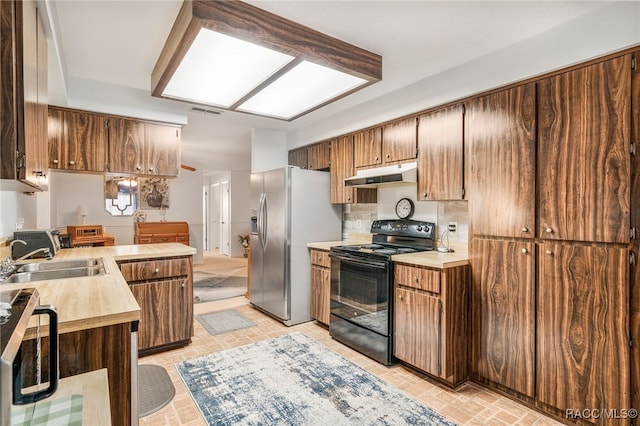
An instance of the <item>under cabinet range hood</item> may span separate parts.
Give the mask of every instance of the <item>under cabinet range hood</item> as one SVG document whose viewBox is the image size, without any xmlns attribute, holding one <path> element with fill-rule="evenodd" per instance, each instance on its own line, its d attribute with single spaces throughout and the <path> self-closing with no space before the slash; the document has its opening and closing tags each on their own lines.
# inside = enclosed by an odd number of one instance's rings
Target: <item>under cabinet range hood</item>
<svg viewBox="0 0 640 426">
<path fill-rule="evenodd" d="M 357 171 L 355 176 L 344 179 L 344 185 L 348 187 L 376 187 L 380 185 L 392 184 L 413 183 L 417 182 L 417 162 L 407 163 L 370 169 L 366 169 Z"/>
</svg>

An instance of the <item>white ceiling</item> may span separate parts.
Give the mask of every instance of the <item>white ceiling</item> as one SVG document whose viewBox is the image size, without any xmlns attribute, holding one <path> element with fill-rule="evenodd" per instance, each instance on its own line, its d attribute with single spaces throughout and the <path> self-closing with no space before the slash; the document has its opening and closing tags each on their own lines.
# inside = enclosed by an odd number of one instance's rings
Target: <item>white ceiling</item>
<svg viewBox="0 0 640 426">
<path fill-rule="evenodd" d="M 150 89 L 150 75 L 180 7 L 182 1 L 165 0 L 123 1 L 77 0 L 45 0 L 55 51 L 50 54 L 54 70 L 51 74 L 51 103 L 86 108 L 86 99 L 93 97 L 96 104 L 102 102 L 102 112 L 123 113 L 120 104 L 127 103 L 127 93 L 137 93 L 138 108 L 148 108 L 150 115 L 163 109 L 189 118 L 183 134 L 183 155 L 186 161 L 209 170 L 229 169 L 249 159 L 251 128 L 256 127 L 293 131 L 390 93 L 431 76 L 538 35 L 600 7 L 606 2 L 582 1 L 494 1 L 254 1 L 249 1 L 257 6 L 381 55 L 383 59 L 383 81 L 290 123 L 238 113 L 225 112 L 216 117 L 187 113 L 189 105 L 167 100 L 152 99 L 148 94 Z M 105 92 L 111 94 L 109 101 L 99 99 Z M 123 97 L 121 101 L 114 101 L 115 95 Z"/>
</svg>

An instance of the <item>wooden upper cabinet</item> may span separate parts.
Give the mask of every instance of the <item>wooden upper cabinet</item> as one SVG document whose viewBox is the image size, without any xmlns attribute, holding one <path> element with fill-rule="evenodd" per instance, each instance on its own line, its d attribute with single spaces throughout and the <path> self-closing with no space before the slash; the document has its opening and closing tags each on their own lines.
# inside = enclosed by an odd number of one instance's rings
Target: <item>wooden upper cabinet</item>
<svg viewBox="0 0 640 426">
<path fill-rule="evenodd" d="M 122 118 L 111 118 L 108 120 L 109 138 L 108 148 L 109 168 L 109 172 L 127 173 L 132 174 L 143 173 L 145 162 L 145 127 L 144 123 L 135 120 Z"/>
<path fill-rule="evenodd" d="M 382 127 L 361 131 L 354 134 L 354 159 L 355 167 L 367 167 L 380 165 L 382 162 Z"/>
<path fill-rule="evenodd" d="M 382 134 L 383 141 L 382 145 L 383 161 L 388 163 L 414 159 L 417 157 L 417 121 L 415 117 L 403 119 L 387 124 L 383 127 Z"/>
<path fill-rule="evenodd" d="M 181 131 L 179 127 L 168 125 L 142 122 L 135 120 L 123 118 L 109 118 L 109 171 L 114 172 L 146 175 L 169 176 L 176 176 L 179 170 Z"/>
<path fill-rule="evenodd" d="M 630 407 L 630 361 L 629 334 L 629 251 L 623 248 L 584 246 L 551 242 L 539 246 L 539 274 L 537 320 L 538 351 L 537 360 L 537 399 L 561 410 L 579 407 L 592 410 L 603 407 L 620 413 L 623 408 Z M 607 422 L 604 424 L 629 424 L 625 421 Z"/>
<path fill-rule="evenodd" d="M 331 186 L 331 203 L 335 204 L 368 203 L 375 203 L 377 200 L 377 193 L 376 189 L 364 188 L 357 188 L 345 187 L 344 182 L 345 178 L 350 177 L 354 174 L 353 157 L 354 146 L 353 143 L 353 136 L 349 136 L 338 138 L 331 141 L 331 148 L 330 152 L 331 160 L 330 174 Z"/>
<path fill-rule="evenodd" d="M 299 148 L 288 152 L 288 164 L 290 165 L 299 167 L 303 169 L 307 169 L 308 153 L 308 147 Z"/>
<path fill-rule="evenodd" d="M 35 2 L 26 0 L 21 2 L 11 1 L 0 2 L 0 55 L 2 59 L 0 66 L 0 83 L 1 87 L 0 130 L 1 134 L 0 151 L 0 178 L 9 180 L 18 185 L 13 188 L 25 189 L 19 182 L 25 183 L 29 189 L 47 190 L 48 186 L 47 109 L 48 96 L 47 81 L 47 42 L 42 22 L 40 20 Z M 9 184 L 6 180 L 2 185 Z"/>
<path fill-rule="evenodd" d="M 630 214 L 630 149 L 631 85 L 632 55 L 625 55 L 541 80 L 538 84 L 539 120 L 538 141 L 539 211 L 539 237 L 551 239 L 624 243 L 629 242 Z"/>
<path fill-rule="evenodd" d="M 179 171 L 181 131 L 181 128 L 161 124 L 145 123 L 145 136 L 146 160 L 144 166 L 147 169 L 142 172 L 148 175 L 171 176 L 177 176 Z"/>
<path fill-rule="evenodd" d="M 535 245 L 531 242 L 472 239 L 469 253 L 472 273 L 471 309 L 472 313 L 470 334 L 472 338 L 470 361 L 470 368 L 472 373 L 525 395 L 534 396 L 535 376 Z"/>
<path fill-rule="evenodd" d="M 534 82 L 471 100 L 466 104 L 465 121 L 466 160 L 465 183 L 469 207 L 470 234 L 474 235 L 506 237 L 535 238 L 535 196 L 536 192 L 535 177 L 536 117 L 536 87 Z"/>
<path fill-rule="evenodd" d="M 330 141 L 326 141 L 307 147 L 307 168 L 311 170 L 328 170 L 330 166 L 330 149 L 331 145 Z"/>
<path fill-rule="evenodd" d="M 67 110 L 49 107 L 49 168 L 80 171 L 105 172 L 107 139 L 108 135 L 104 116 L 97 114 L 93 114 L 82 111 Z"/>
<path fill-rule="evenodd" d="M 421 115 L 418 120 L 418 200 L 463 200 L 463 123 L 464 109 L 463 105 L 457 105 Z"/>
</svg>

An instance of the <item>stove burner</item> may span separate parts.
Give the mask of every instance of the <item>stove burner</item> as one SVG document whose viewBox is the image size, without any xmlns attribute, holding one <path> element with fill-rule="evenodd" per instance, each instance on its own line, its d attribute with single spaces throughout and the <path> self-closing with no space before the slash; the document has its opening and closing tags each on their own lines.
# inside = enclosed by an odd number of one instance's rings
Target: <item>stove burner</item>
<svg viewBox="0 0 640 426">
<path fill-rule="evenodd" d="M 397 248 L 397 252 L 400 253 L 412 253 L 417 251 L 416 249 L 405 247 L 399 247 L 401 248 Z"/>
<path fill-rule="evenodd" d="M 374 253 L 383 254 L 395 254 L 399 251 L 398 250 L 391 248 L 380 248 L 382 249 L 378 249 L 374 250 Z"/>
</svg>

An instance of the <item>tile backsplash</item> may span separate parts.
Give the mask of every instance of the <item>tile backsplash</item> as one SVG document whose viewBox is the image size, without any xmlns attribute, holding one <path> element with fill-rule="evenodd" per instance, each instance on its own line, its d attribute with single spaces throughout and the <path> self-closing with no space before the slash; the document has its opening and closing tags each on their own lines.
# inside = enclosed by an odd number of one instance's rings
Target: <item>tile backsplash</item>
<svg viewBox="0 0 640 426">
<path fill-rule="evenodd" d="M 437 239 L 439 239 L 450 223 L 457 223 L 457 229 L 455 233 L 449 233 L 449 240 L 467 242 L 468 240 L 468 201 L 453 201 L 423 202 L 413 200 L 416 205 L 416 210 L 437 212 L 434 218 L 432 214 L 422 214 L 418 217 L 414 216 L 413 219 L 420 220 L 435 221 L 437 225 Z M 370 232 L 372 222 L 377 219 L 391 219 L 396 217 L 389 213 L 396 206 L 385 205 L 381 205 L 379 200 L 379 204 L 348 204 L 343 206 L 342 239 L 358 234 L 365 234 Z"/>
</svg>

